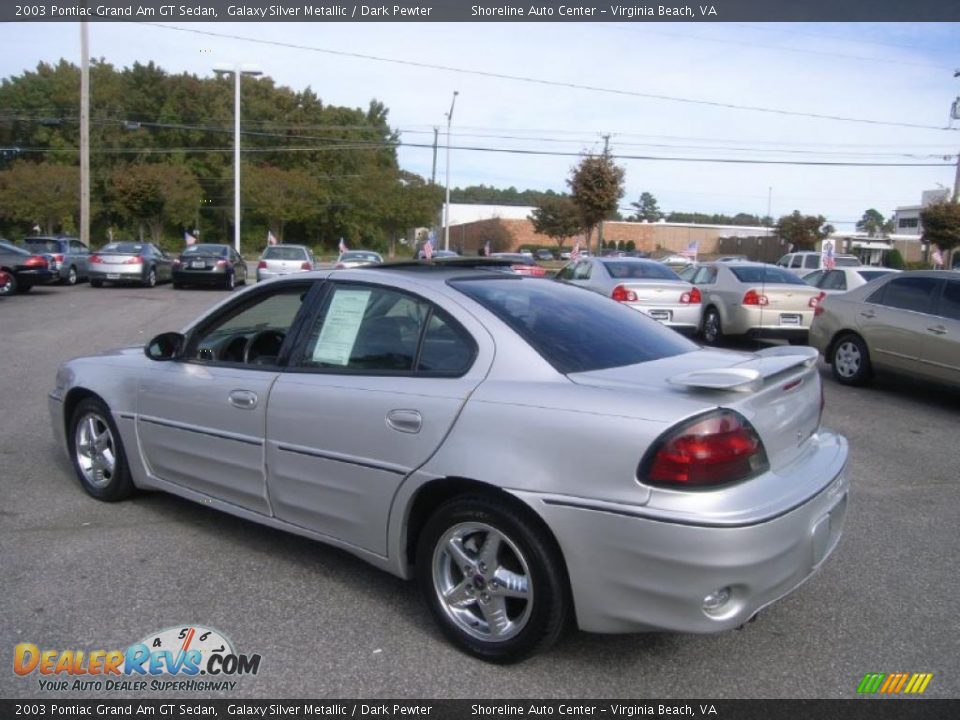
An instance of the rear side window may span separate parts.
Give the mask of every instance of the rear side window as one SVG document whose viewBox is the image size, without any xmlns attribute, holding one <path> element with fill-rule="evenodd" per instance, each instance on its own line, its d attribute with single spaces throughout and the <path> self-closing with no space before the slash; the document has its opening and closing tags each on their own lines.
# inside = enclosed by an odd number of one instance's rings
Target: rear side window
<svg viewBox="0 0 960 720">
<path fill-rule="evenodd" d="M 938 315 L 955 320 L 960 321 L 960 281 L 948 281 L 945 286 L 940 301 Z"/>
<path fill-rule="evenodd" d="M 668 328 L 640 313 L 595 293 L 588 293 L 561 283 L 542 283 L 530 278 L 451 280 L 450 285 L 485 307 L 516 332 L 559 372 L 566 374 L 641 363 L 677 355 L 697 349 L 696 345 Z"/>
<path fill-rule="evenodd" d="M 795 268 L 800 268 L 803 260 L 801 255 L 796 255 L 792 257 L 790 267 Z"/>
<path fill-rule="evenodd" d="M 938 280 L 924 277 L 898 277 L 888 283 L 876 293 L 877 299 L 872 301 L 888 307 L 924 313 L 930 313 L 932 301 Z"/>
<path fill-rule="evenodd" d="M 730 270 L 740 282 L 749 284 L 764 283 L 774 283 L 800 285 L 807 285 L 804 281 L 792 273 L 773 266 L 730 266 Z"/>
</svg>

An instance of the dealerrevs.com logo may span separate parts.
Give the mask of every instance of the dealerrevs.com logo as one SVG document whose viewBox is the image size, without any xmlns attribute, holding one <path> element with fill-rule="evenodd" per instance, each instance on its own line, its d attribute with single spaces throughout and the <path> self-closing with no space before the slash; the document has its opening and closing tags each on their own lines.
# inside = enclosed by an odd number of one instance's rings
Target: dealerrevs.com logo
<svg viewBox="0 0 960 720">
<path fill-rule="evenodd" d="M 201 691 L 234 690 L 237 684 L 235 677 L 258 674 L 261 661 L 260 654 L 239 654 L 223 634 L 215 630 L 194 625 L 185 625 L 150 634 L 123 650 L 72 650 L 42 649 L 34 643 L 22 643 L 15 646 L 13 669 L 16 674 L 23 677 L 36 676 L 41 691 L 55 692 L 72 691 Z"/>
</svg>

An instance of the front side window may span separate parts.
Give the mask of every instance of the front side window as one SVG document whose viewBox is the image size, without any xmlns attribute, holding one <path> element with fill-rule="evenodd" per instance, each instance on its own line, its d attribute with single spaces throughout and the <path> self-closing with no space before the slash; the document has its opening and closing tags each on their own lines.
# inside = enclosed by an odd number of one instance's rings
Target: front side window
<svg viewBox="0 0 960 720">
<path fill-rule="evenodd" d="M 917 312 L 927 313 L 931 311 L 932 300 L 939 281 L 933 278 L 921 277 L 897 277 L 871 296 L 870 301 L 889 307 Z"/>
<path fill-rule="evenodd" d="M 272 292 L 259 294 L 251 301 L 231 306 L 220 315 L 203 324 L 190 342 L 184 359 L 208 363 L 240 363 L 250 365 L 272 365 L 277 363 L 282 345 L 301 307 L 310 285 L 301 283 L 289 284 Z"/>
<path fill-rule="evenodd" d="M 793 268 L 800 268 L 803 260 L 803 257 L 799 255 L 794 255 L 791 260 L 790 267 Z"/>
<path fill-rule="evenodd" d="M 820 257 L 817 255 L 807 255 L 804 260 L 804 267 L 808 269 L 814 269 L 819 268 L 820 264 Z"/>
</svg>

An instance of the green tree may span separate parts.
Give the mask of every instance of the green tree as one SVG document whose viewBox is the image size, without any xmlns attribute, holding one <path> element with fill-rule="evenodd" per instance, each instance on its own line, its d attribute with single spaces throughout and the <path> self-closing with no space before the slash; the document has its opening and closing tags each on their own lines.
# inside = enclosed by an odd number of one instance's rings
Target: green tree
<svg viewBox="0 0 960 720">
<path fill-rule="evenodd" d="M 581 225 L 584 229 L 587 237 L 587 247 L 591 246 L 593 229 L 610 214 L 616 212 L 618 203 L 624 192 L 624 169 L 616 165 L 608 154 L 597 156 L 584 156 L 577 167 L 573 168 L 567 182 L 570 188 L 573 200 L 579 211 Z"/>
<path fill-rule="evenodd" d="M 866 232 L 870 238 L 882 234 L 892 232 L 892 220 L 886 220 L 880 212 L 873 208 L 864 211 L 862 218 L 856 224 L 856 229 L 862 232 Z"/>
<path fill-rule="evenodd" d="M 944 253 L 951 253 L 960 242 L 960 202 L 953 200 L 931 204 L 920 211 L 920 219 L 923 229 L 922 241 L 931 245 L 935 244 Z M 951 267 L 953 263 L 945 258 L 946 267 Z"/>
<path fill-rule="evenodd" d="M 660 209 L 654 196 L 648 192 L 644 192 L 640 194 L 639 202 L 630 203 L 637 211 L 633 218 L 636 220 L 643 220 L 649 222 L 657 222 L 664 216 Z"/>
<path fill-rule="evenodd" d="M 8 170 L 0 171 L 0 216 L 28 226 L 39 225 L 44 233 L 51 234 L 58 230 L 72 231 L 76 228 L 79 212 L 79 168 L 74 166 L 42 163 L 17 162 Z"/>
<path fill-rule="evenodd" d="M 387 236 L 389 256 L 395 257 L 397 240 L 408 231 L 419 226 L 427 226 L 435 219 L 443 201 L 443 191 L 438 185 L 427 183 L 421 176 L 402 170 L 397 177 L 388 183 L 386 189 L 379 194 L 378 217 Z"/>
<path fill-rule="evenodd" d="M 826 223 L 826 219 L 822 216 L 803 215 L 796 209 L 791 215 L 783 216 L 778 220 L 776 225 L 778 236 L 787 242 L 793 245 L 796 250 L 815 250 L 816 243 L 828 237 L 834 230 L 832 226 Z"/>
<path fill-rule="evenodd" d="M 569 196 L 562 196 L 544 197 L 530 216 L 531 221 L 536 232 L 551 238 L 557 243 L 558 252 L 562 251 L 565 240 L 577 234 L 581 231 L 580 215 L 578 207 Z"/>
<path fill-rule="evenodd" d="M 186 225 L 192 223 L 197 213 L 202 195 L 201 188 L 195 177 L 183 166 L 155 163 L 145 163 L 117 169 L 109 178 L 108 191 L 112 206 L 120 216 L 137 227 L 138 234 L 142 240 L 144 227 L 148 229 L 152 241 L 157 244 L 161 242 L 165 225 L 171 224 Z"/>
<path fill-rule="evenodd" d="M 250 215 L 265 222 L 270 231 L 282 242 L 285 226 L 290 222 L 305 222 L 314 218 L 324 201 L 320 184 L 305 171 L 297 169 L 288 170 L 270 166 L 247 165 L 242 169 L 241 198 L 243 206 Z"/>
</svg>

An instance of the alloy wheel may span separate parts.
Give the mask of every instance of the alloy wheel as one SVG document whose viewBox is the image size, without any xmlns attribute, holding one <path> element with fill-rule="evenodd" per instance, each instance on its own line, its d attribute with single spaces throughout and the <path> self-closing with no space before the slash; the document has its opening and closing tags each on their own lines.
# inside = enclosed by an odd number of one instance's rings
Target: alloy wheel
<svg viewBox="0 0 960 720">
<path fill-rule="evenodd" d="M 76 423 L 75 438 L 75 453 L 77 465 L 85 480 L 93 487 L 102 489 L 108 486 L 113 479 L 116 467 L 116 444 L 109 425 L 103 417 L 93 412 L 88 412 Z"/>
</svg>

